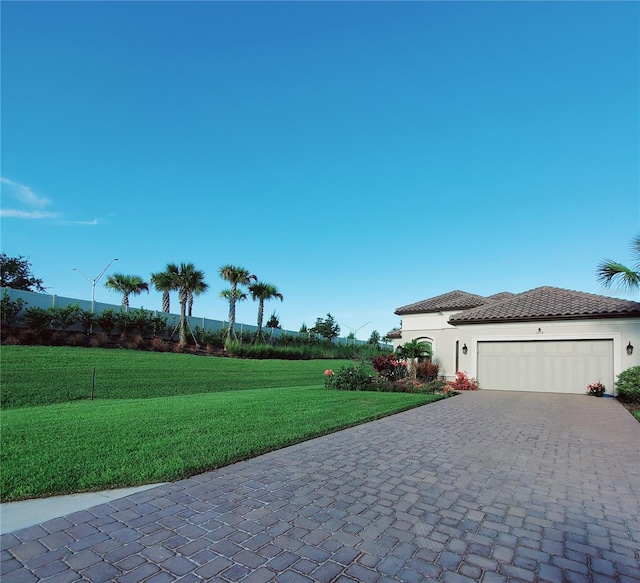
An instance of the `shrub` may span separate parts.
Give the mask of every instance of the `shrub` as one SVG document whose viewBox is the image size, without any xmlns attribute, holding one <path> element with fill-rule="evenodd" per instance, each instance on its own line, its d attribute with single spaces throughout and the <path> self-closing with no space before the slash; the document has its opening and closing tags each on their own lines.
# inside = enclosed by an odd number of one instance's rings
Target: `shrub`
<svg viewBox="0 0 640 583">
<path fill-rule="evenodd" d="M 332 369 L 328 369 L 324 371 L 324 380 L 325 388 L 327 388 L 331 389 L 335 388 L 335 374 L 333 370 Z"/>
<path fill-rule="evenodd" d="M 81 314 L 82 310 L 78 304 L 70 304 L 62 307 L 56 306 L 49 308 L 52 316 L 52 322 L 55 327 L 59 328 L 61 332 L 66 333 L 68 329 L 78 322 Z"/>
<path fill-rule="evenodd" d="M 119 311 L 115 315 L 115 319 L 117 327 L 123 339 L 133 335 L 134 330 L 138 328 L 138 315 L 134 312 Z"/>
<path fill-rule="evenodd" d="M 19 297 L 15 300 L 11 300 L 6 288 L 0 301 L 0 315 L 1 325 L 3 329 L 13 330 L 13 328 L 17 321 L 19 313 L 26 304 L 26 302 Z"/>
<path fill-rule="evenodd" d="M 92 336 L 90 342 L 91 347 L 98 348 L 108 346 L 110 341 L 109 337 L 106 333 L 102 332 Z"/>
<path fill-rule="evenodd" d="M 167 316 L 155 315 L 149 319 L 151 331 L 153 337 L 162 337 L 167 331 Z"/>
<path fill-rule="evenodd" d="M 170 350 L 170 343 L 167 341 L 159 337 L 153 337 L 150 342 L 150 350 L 157 352 L 166 352 Z"/>
<path fill-rule="evenodd" d="M 339 390 L 354 391 L 368 390 L 372 388 L 372 378 L 362 366 L 355 365 L 342 366 L 333 376 L 332 388 Z"/>
<path fill-rule="evenodd" d="M 393 357 L 393 355 L 388 354 L 386 355 L 382 355 L 374 356 L 371 360 L 374 370 L 384 379 L 388 381 L 394 381 L 399 380 L 407 376 L 407 367 L 403 362 Z"/>
<path fill-rule="evenodd" d="M 68 333 L 62 336 L 62 340 L 61 344 L 67 346 L 77 347 L 82 346 L 89 346 L 90 342 L 89 337 L 85 335 L 80 333 Z"/>
<path fill-rule="evenodd" d="M 24 319 L 30 331 L 38 337 L 42 342 L 50 331 L 49 330 L 53 317 L 51 311 L 48 309 L 37 307 L 26 308 Z"/>
<path fill-rule="evenodd" d="M 135 335 L 126 342 L 126 348 L 134 350 L 147 350 L 149 347 L 149 343 L 140 335 Z"/>
<path fill-rule="evenodd" d="M 616 383 L 619 397 L 623 400 L 633 403 L 640 403 L 640 366 L 636 366 L 628 369 L 619 374 Z"/>
<path fill-rule="evenodd" d="M 200 330 L 200 328 L 196 326 L 196 332 L 193 332 L 200 343 L 214 347 L 219 349 L 224 347 L 226 335 L 226 330 L 222 328 L 217 330 Z"/>
<path fill-rule="evenodd" d="M 117 320 L 118 314 L 112 308 L 107 308 L 97 317 L 96 321 L 99 326 L 102 330 L 106 336 L 111 336 L 113 332 L 117 325 Z"/>
<path fill-rule="evenodd" d="M 446 381 L 439 379 L 434 379 L 426 382 L 423 386 L 422 392 L 431 394 L 435 393 L 450 392 L 444 390 L 447 385 Z"/>
<path fill-rule="evenodd" d="M 439 373 L 440 369 L 440 364 L 427 361 L 425 361 L 418 364 L 416 372 L 418 379 L 427 382 L 432 381 L 438 378 Z"/>
<path fill-rule="evenodd" d="M 473 378 L 469 378 L 466 373 L 462 371 L 458 371 L 456 374 L 456 379 L 447 383 L 451 390 L 457 391 L 470 390 L 477 390 L 478 386 L 477 381 Z"/>
<path fill-rule="evenodd" d="M 97 317 L 94 313 L 89 310 L 81 310 L 78 317 L 78 321 L 82 327 L 83 333 L 87 335 L 91 332 L 93 326 L 97 321 Z"/>
</svg>

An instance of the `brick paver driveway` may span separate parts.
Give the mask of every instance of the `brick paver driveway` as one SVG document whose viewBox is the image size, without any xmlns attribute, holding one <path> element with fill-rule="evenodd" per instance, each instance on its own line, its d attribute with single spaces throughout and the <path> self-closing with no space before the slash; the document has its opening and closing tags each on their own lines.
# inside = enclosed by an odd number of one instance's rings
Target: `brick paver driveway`
<svg viewBox="0 0 640 583">
<path fill-rule="evenodd" d="M 2 537 L 3 583 L 34 581 L 150 582 L 189 581 L 362 581 L 437 581 L 448 582 L 543 581 L 640 582 L 640 425 L 613 399 L 580 396 L 477 391 L 321 438 L 167 486 L 161 486 Z"/>
</svg>

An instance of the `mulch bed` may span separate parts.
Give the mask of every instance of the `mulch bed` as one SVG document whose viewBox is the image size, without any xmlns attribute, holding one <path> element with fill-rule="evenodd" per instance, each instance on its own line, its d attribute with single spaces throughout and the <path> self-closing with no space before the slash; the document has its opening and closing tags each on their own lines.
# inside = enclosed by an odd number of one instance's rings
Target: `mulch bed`
<svg viewBox="0 0 640 583">
<path fill-rule="evenodd" d="M 618 401 L 631 413 L 636 412 L 640 412 L 640 404 L 638 403 L 634 403 L 623 401 L 618 398 Z"/>
</svg>

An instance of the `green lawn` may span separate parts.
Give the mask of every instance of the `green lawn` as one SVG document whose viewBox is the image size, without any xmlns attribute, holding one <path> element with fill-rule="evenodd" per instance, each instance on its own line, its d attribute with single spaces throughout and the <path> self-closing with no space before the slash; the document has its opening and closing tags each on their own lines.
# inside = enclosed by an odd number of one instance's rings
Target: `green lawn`
<svg viewBox="0 0 640 583">
<path fill-rule="evenodd" d="M 129 399 L 170 396 L 246 389 L 322 385 L 324 372 L 327 368 L 337 369 L 352 361 L 340 360 L 312 360 L 306 361 L 238 359 L 168 353 L 158 353 L 117 349 L 35 346 L 2 346 L 0 350 L 2 391 L 1 409 L 59 403 L 92 398 L 93 372 L 95 368 L 95 384 L 94 397 L 100 399 Z"/>
<path fill-rule="evenodd" d="M 15 406 L 1 411 L 0 500 L 5 501 L 174 480 L 182 478 L 317 436 L 433 401 L 442 397 L 413 394 L 329 391 L 322 386 L 327 361 L 248 361 L 176 354 L 155 354 L 130 351 L 89 349 L 2 347 L 2 397 Z M 111 364 L 105 380 L 111 399 L 77 400 L 81 395 L 66 388 L 63 382 L 89 363 L 107 364 Z M 51 405 L 26 405 L 51 398 L 60 402 L 67 393 L 71 399 Z M 290 378 L 307 380 L 291 386 Z M 156 382 L 160 396 L 153 396 Z M 37 390 L 29 390 L 28 378 Z M 330 362 L 332 369 L 340 363 Z"/>
</svg>

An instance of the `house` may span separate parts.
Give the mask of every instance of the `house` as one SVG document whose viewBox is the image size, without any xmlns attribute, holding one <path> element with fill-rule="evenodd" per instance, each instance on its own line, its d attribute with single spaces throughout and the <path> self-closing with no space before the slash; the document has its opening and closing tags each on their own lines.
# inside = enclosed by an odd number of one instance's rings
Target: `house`
<svg viewBox="0 0 640 583">
<path fill-rule="evenodd" d="M 440 373 L 447 379 L 453 379 L 457 370 L 477 379 L 481 389 L 570 393 L 585 393 L 588 384 L 598 381 L 605 385 L 607 394 L 614 395 L 614 383 L 620 373 L 630 367 L 640 365 L 640 303 L 560 288 L 545 286 L 517 294 L 505 292 L 486 297 L 458 290 L 397 308 L 394 313 L 402 317 L 402 328 L 389 334 L 395 348 L 414 339 L 430 343 L 433 350 L 433 361 L 441 365 Z"/>
</svg>

